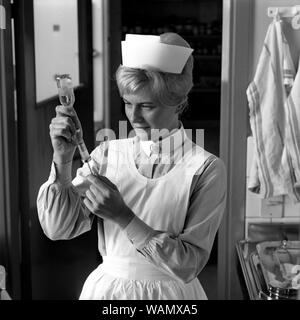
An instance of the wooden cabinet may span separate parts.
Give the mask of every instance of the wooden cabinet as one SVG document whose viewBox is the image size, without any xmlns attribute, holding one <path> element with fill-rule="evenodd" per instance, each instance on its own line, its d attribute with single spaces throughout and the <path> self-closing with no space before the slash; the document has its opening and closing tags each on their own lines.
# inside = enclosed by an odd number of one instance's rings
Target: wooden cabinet
<svg viewBox="0 0 300 320">
<path fill-rule="evenodd" d="M 213 121 L 217 124 L 220 118 L 220 95 L 221 73 L 221 33 L 219 23 L 215 22 L 216 28 L 212 28 L 210 23 L 205 24 L 204 33 L 199 35 L 187 36 L 185 38 L 194 50 L 194 71 L 193 73 L 194 85 L 189 98 L 190 107 L 184 117 L 187 121 L 196 120 L 202 123 L 205 127 Z"/>
</svg>

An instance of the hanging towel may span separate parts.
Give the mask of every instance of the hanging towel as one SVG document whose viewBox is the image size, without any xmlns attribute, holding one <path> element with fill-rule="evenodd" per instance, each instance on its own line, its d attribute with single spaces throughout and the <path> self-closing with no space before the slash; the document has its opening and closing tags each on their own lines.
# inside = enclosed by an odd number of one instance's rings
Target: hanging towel
<svg viewBox="0 0 300 320">
<path fill-rule="evenodd" d="M 290 155 L 293 168 L 293 172 L 295 180 L 294 188 L 298 188 L 298 192 L 300 193 L 300 72 L 298 66 L 298 71 L 295 80 L 285 104 L 286 118 L 286 145 Z M 300 67 L 300 60 L 298 65 Z"/>
<path fill-rule="evenodd" d="M 254 78 L 247 89 L 247 96 L 250 113 L 250 123 L 254 141 L 254 149 L 253 162 L 249 178 L 248 187 L 250 191 L 260 194 L 263 198 L 267 198 L 276 196 L 289 194 L 291 199 L 295 202 L 300 201 L 300 194 L 295 187 L 296 182 L 293 165 L 289 151 L 287 148 L 286 137 L 288 122 L 286 118 L 286 109 L 285 105 L 290 88 L 294 88 L 293 83 L 295 74 L 295 70 L 288 45 L 282 30 L 281 23 L 277 18 L 269 26 L 264 42 L 264 46 L 260 55 Z"/>
</svg>

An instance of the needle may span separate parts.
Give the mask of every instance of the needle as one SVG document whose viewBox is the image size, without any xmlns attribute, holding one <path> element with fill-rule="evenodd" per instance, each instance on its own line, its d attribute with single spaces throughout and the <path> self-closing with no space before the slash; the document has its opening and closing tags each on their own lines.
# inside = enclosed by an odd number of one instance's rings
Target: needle
<svg viewBox="0 0 300 320">
<path fill-rule="evenodd" d="M 91 167 L 88 161 L 87 164 L 92 175 L 95 175 L 92 171 Z"/>
</svg>

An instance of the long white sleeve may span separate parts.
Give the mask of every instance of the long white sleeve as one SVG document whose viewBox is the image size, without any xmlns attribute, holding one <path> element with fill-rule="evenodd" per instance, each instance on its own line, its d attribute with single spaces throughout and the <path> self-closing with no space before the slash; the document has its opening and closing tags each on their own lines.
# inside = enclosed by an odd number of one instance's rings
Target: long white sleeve
<svg viewBox="0 0 300 320">
<path fill-rule="evenodd" d="M 194 180 L 184 229 L 180 235 L 176 236 L 169 233 L 153 229 L 137 217 L 134 218 L 124 230 L 129 238 L 140 254 L 153 264 L 183 281 L 188 282 L 194 279 L 201 271 L 207 262 L 210 254 L 214 239 L 224 213 L 226 204 L 226 174 L 225 167 L 222 161 L 214 156 L 213 160 L 209 159 L 199 170 Z"/>
<path fill-rule="evenodd" d="M 49 178 L 40 188 L 37 199 L 37 210 L 40 223 L 45 234 L 52 240 L 61 240 L 70 239 L 90 230 L 91 228 L 93 217 L 83 203 L 83 197 L 85 192 L 89 186 L 85 177 L 90 174 L 87 164 L 84 164 L 82 168 L 78 169 L 75 179 L 72 181 L 64 178 L 57 180 L 57 166 L 53 161 Z M 90 164 L 97 173 L 99 169 L 99 159 L 102 159 L 100 147 L 98 147 L 91 153 L 92 159 Z M 65 168 L 60 168 L 60 172 L 70 170 L 71 163 L 63 165 Z"/>
</svg>

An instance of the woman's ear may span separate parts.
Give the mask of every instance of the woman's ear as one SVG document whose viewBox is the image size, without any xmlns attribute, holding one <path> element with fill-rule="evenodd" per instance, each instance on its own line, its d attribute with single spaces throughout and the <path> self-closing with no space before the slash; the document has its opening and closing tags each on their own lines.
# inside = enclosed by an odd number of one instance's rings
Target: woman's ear
<svg viewBox="0 0 300 320">
<path fill-rule="evenodd" d="M 186 104 L 184 103 L 180 104 L 180 105 L 176 107 L 176 112 L 174 113 L 180 113 L 178 114 L 182 113 L 182 112 L 185 108 Z"/>
</svg>

